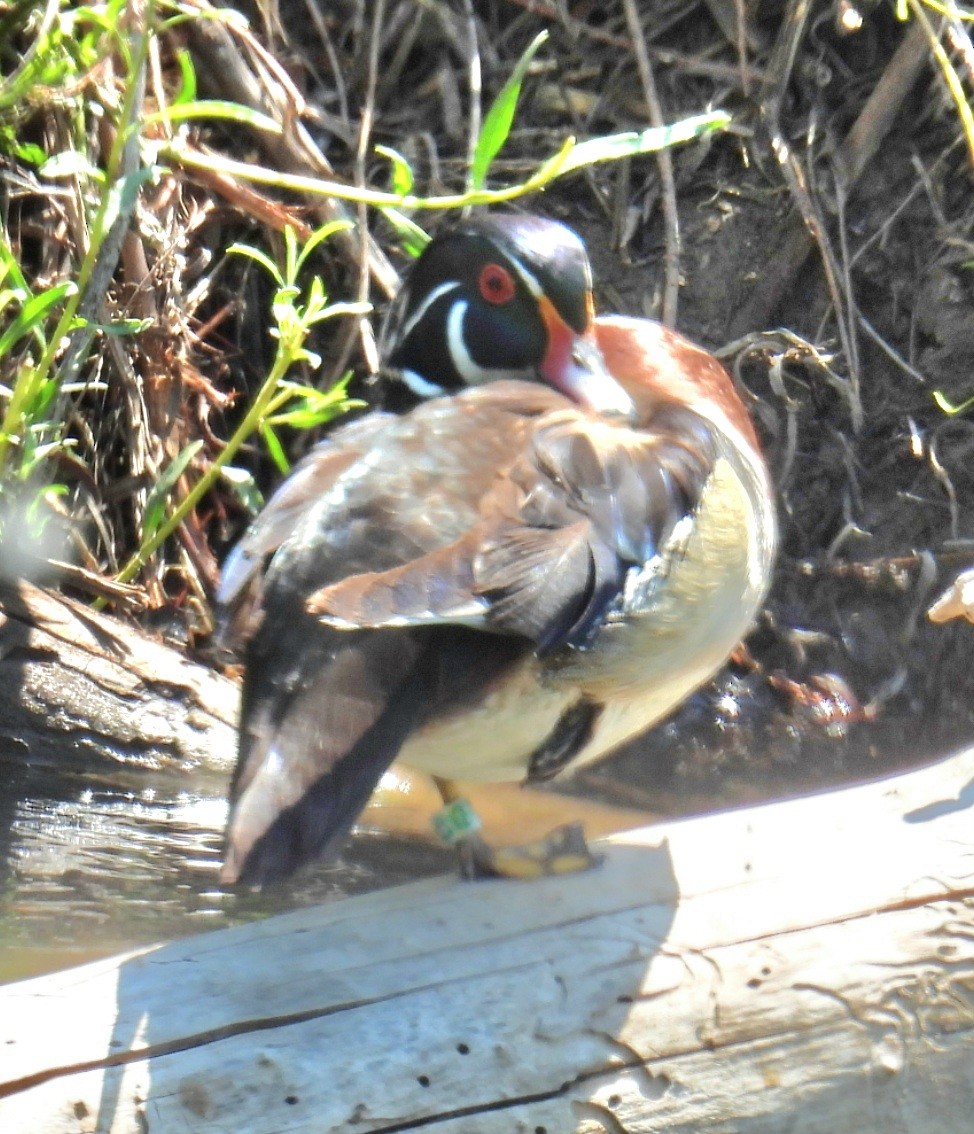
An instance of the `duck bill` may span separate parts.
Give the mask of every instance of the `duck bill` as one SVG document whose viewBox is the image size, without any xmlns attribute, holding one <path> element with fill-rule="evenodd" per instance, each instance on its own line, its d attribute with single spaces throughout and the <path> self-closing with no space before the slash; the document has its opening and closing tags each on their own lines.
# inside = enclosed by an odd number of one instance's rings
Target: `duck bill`
<svg viewBox="0 0 974 1134">
<path fill-rule="evenodd" d="M 610 373 L 600 350 L 592 337 L 577 332 L 563 320 L 551 302 L 545 296 L 540 301 L 541 311 L 548 333 L 548 349 L 540 368 L 541 375 L 548 383 L 576 403 L 597 413 L 632 417 L 635 411 L 634 404 L 624 389 Z"/>
</svg>

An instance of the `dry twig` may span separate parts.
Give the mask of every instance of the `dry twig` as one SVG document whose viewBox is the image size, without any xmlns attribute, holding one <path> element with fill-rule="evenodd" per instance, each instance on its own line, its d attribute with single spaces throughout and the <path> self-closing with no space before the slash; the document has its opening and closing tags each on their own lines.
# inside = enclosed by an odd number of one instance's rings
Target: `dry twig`
<svg viewBox="0 0 974 1134">
<path fill-rule="evenodd" d="M 672 157 L 669 150 L 663 149 L 656 155 L 662 189 L 662 203 L 665 238 L 664 265 L 664 283 L 661 320 L 666 326 L 675 326 L 680 284 L 680 235 Z M 645 43 L 636 0 L 622 0 L 632 41 L 650 122 L 653 127 L 661 127 L 664 122 L 653 73 Z"/>
</svg>

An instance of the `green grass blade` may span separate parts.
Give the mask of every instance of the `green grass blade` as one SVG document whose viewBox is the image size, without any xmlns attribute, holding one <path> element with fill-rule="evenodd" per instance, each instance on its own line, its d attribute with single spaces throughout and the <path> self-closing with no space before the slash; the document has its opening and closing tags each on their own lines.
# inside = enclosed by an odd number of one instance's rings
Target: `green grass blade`
<svg viewBox="0 0 974 1134">
<path fill-rule="evenodd" d="M 295 267 L 295 273 L 300 272 L 308 258 L 317 248 L 323 242 L 336 233 L 350 230 L 353 226 L 351 222 L 346 220 L 334 220 L 324 224 L 314 231 L 304 243 L 297 255 Z"/>
<path fill-rule="evenodd" d="M 412 192 L 415 181 L 412 169 L 405 157 L 393 148 L 377 144 L 374 148 L 376 153 L 388 159 L 392 165 L 392 191 L 401 196 L 405 196 Z"/>
<path fill-rule="evenodd" d="M 269 424 L 265 423 L 260 427 L 260 433 L 268 452 L 281 474 L 287 474 L 291 467 L 280 441 L 274 431 Z"/>
<path fill-rule="evenodd" d="M 521 90 L 528 68 L 538 50 L 548 38 L 548 31 L 542 31 L 527 47 L 485 116 L 471 163 L 471 187 L 476 190 L 484 187 L 489 167 L 509 136 Z"/>
<path fill-rule="evenodd" d="M 430 235 L 419 225 L 399 210 L 389 207 L 382 207 L 380 211 L 396 232 L 400 247 L 406 254 L 415 258 L 419 256 L 431 239 Z"/>
<path fill-rule="evenodd" d="M 266 253 L 252 246 L 238 243 L 234 243 L 227 249 L 227 253 L 240 255 L 250 258 L 264 268 L 279 286 L 283 286 L 284 282 L 283 276 L 275 263 Z"/>
<path fill-rule="evenodd" d="M 159 528 L 164 518 L 167 500 L 178 479 L 182 476 L 190 462 L 203 447 L 202 440 L 191 443 L 184 447 L 168 465 L 153 487 L 147 498 L 143 523 L 143 539 L 151 538 Z"/>
<path fill-rule="evenodd" d="M 56 285 L 30 298 L 24 305 L 16 317 L 0 338 L 0 358 L 6 355 L 18 340 L 40 326 L 48 312 L 67 295 L 75 293 L 76 287 L 73 281 L 67 281 Z"/>
<path fill-rule="evenodd" d="M 192 103 L 197 99 L 197 82 L 195 68 L 191 54 L 187 50 L 180 48 L 175 52 L 181 75 L 181 87 L 173 101 L 173 106 L 179 106 Z"/>
<path fill-rule="evenodd" d="M 144 120 L 145 126 L 158 122 L 166 122 L 170 123 L 200 119 L 230 121 L 278 135 L 283 132 L 280 124 L 267 115 L 237 103 L 223 100 L 196 100 L 183 103 L 176 103 L 165 109 L 147 115 Z"/>
</svg>

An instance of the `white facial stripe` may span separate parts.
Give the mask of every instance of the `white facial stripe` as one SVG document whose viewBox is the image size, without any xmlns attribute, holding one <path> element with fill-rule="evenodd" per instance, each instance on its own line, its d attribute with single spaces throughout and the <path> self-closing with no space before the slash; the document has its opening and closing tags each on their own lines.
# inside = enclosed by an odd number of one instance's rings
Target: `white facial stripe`
<svg viewBox="0 0 974 1134">
<path fill-rule="evenodd" d="M 474 386 L 492 381 L 516 378 L 529 378 L 534 374 L 531 368 L 483 368 L 473 360 L 466 347 L 463 335 L 463 324 L 469 305 L 466 300 L 457 300 L 451 307 L 447 320 L 447 341 L 451 356 L 458 372 L 467 385 Z"/>
<path fill-rule="evenodd" d="M 404 342 L 427 313 L 431 306 L 442 297 L 459 288 L 460 284 L 456 281 L 448 281 L 439 285 L 431 291 L 413 314 L 403 325 L 398 334 L 399 341 Z"/>
<path fill-rule="evenodd" d="M 545 293 L 544 289 L 537 277 L 530 272 L 519 259 L 511 257 L 509 261 L 518 276 L 532 295 L 536 298 L 541 298 Z M 592 278 L 590 265 L 586 265 L 585 271 L 586 289 L 591 292 L 592 286 Z"/>
<path fill-rule="evenodd" d="M 529 291 L 535 298 L 539 298 L 544 294 L 542 286 L 535 276 L 525 268 L 523 264 L 517 260 L 512 260 L 511 262 L 517 275 L 518 275 Z"/>
<path fill-rule="evenodd" d="M 401 379 L 413 393 L 422 398 L 438 397 L 445 393 L 444 388 L 425 379 L 413 370 L 403 369 L 398 373 Z"/>
</svg>

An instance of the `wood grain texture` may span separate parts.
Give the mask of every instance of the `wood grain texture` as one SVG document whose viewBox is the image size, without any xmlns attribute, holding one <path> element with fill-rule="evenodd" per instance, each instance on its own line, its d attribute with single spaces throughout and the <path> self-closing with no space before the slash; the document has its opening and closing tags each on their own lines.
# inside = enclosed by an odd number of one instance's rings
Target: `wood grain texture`
<svg viewBox="0 0 974 1134">
<path fill-rule="evenodd" d="M 80 603 L 26 583 L 0 585 L 0 733 L 4 746 L 62 769 L 137 765 L 185 769 L 202 765 L 225 769 L 232 765 L 236 748 L 237 689 L 233 682 L 185 658 L 181 653 L 114 619 L 93 612 Z"/>
<path fill-rule="evenodd" d="M 529 883 L 466 884 L 443 878 L 268 920 L 0 989 L 0 1127 L 5 1134 L 102 1131 L 294 1132 L 431 1130 L 439 1134 L 612 1134 L 650 1131 L 824 1134 L 830 1132 L 969 1131 L 974 1102 L 974 751 L 916 773 L 838 792 L 644 829 L 614 839 L 601 871 Z"/>
</svg>

